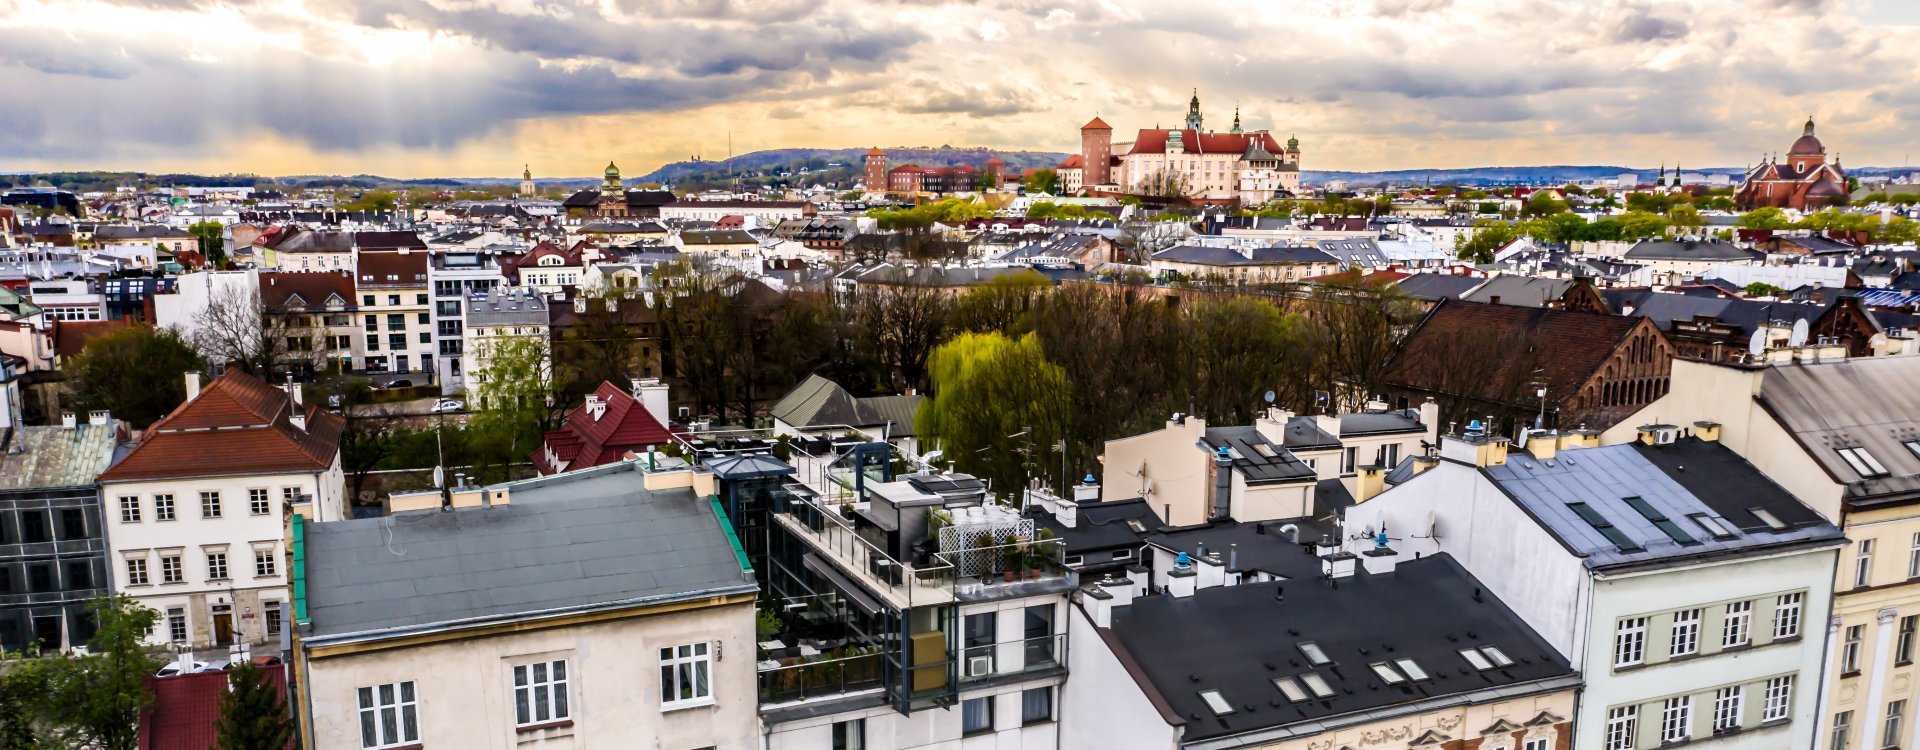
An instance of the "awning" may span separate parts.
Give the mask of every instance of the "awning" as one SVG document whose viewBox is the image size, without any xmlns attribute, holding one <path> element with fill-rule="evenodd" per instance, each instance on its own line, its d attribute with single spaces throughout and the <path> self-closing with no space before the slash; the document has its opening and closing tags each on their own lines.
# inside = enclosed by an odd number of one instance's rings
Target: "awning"
<svg viewBox="0 0 1920 750">
<path fill-rule="evenodd" d="M 866 591 L 831 563 L 822 559 L 814 553 L 806 553 L 803 559 L 803 567 L 825 578 L 842 596 L 869 615 L 879 614 L 886 608 L 868 595 Z"/>
</svg>

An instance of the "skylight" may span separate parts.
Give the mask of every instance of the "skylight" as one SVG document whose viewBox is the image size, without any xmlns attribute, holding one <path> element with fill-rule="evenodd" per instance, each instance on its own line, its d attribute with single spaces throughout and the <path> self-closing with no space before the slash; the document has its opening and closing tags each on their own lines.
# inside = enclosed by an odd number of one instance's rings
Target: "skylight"
<svg viewBox="0 0 1920 750">
<path fill-rule="evenodd" d="M 1406 677 L 1402 675 L 1390 664 L 1383 662 L 1370 664 L 1370 667 L 1383 681 L 1390 685 L 1398 684 L 1406 681 Z"/>
<path fill-rule="evenodd" d="M 1308 695 L 1293 678 L 1287 677 L 1273 679 L 1273 684 L 1292 702 L 1303 702 L 1309 699 Z"/>
<path fill-rule="evenodd" d="M 1639 513 L 1676 543 L 1684 545 L 1696 544 L 1697 541 L 1687 534 L 1676 524 L 1642 498 L 1638 496 L 1624 497 L 1624 502 Z"/>
<path fill-rule="evenodd" d="M 1272 458 L 1276 456 L 1275 452 L 1269 445 L 1262 443 L 1257 443 L 1252 445 L 1255 452 L 1263 457 Z"/>
<path fill-rule="evenodd" d="M 1883 476 L 1888 473 L 1885 467 L 1862 447 L 1838 448 L 1839 455 L 1863 478 Z"/>
<path fill-rule="evenodd" d="M 1304 654 L 1310 663 L 1316 666 L 1328 664 L 1332 661 L 1319 646 L 1313 642 L 1302 642 L 1298 647 L 1300 651 Z"/>
<path fill-rule="evenodd" d="M 1500 667 L 1505 667 L 1510 666 L 1515 662 L 1495 646 L 1486 646 L 1481 649 L 1482 653 L 1496 665 Z"/>
<path fill-rule="evenodd" d="M 1327 682 L 1318 673 L 1307 673 L 1301 676 L 1301 680 L 1314 695 L 1321 698 L 1328 698 L 1334 696 L 1335 692 Z"/>
<path fill-rule="evenodd" d="M 1139 519 L 1129 519 L 1125 522 L 1129 529 L 1135 533 L 1144 533 L 1145 529 L 1144 525 Z"/>
<path fill-rule="evenodd" d="M 1410 679 L 1415 681 L 1428 679 L 1429 675 L 1416 663 L 1409 659 L 1399 659 L 1394 662 L 1405 675 Z"/>
<path fill-rule="evenodd" d="M 1585 521 L 1622 552 L 1642 552 L 1644 548 L 1629 538 L 1602 515 L 1583 502 L 1568 503 L 1568 508 Z"/>
<path fill-rule="evenodd" d="M 1227 715 L 1234 712 L 1232 707 L 1222 696 L 1218 690 L 1206 690 L 1199 693 L 1200 697 L 1205 701 L 1210 709 L 1217 715 Z"/>
<path fill-rule="evenodd" d="M 1731 538 L 1735 536 L 1721 520 L 1705 514 L 1694 514 L 1689 517 L 1709 534 L 1708 535 L 1717 539 L 1724 539 Z"/>
<path fill-rule="evenodd" d="M 1755 506 L 1748 509 L 1754 516 L 1767 525 L 1770 529 L 1779 530 L 1786 528 L 1786 525 L 1775 515 L 1763 508 Z"/>
<path fill-rule="evenodd" d="M 1459 654 L 1471 664 L 1475 669 L 1484 671 L 1493 668 L 1493 664 L 1483 655 L 1478 650 L 1469 648 L 1459 650 Z"/>
<path fill-rule="evenodd" d="M 1903 441 L 1903 445 L 1912 453 L 1917 457 L 1920 457 L 1920 441 L 1913 440 Z"/>
</svg>

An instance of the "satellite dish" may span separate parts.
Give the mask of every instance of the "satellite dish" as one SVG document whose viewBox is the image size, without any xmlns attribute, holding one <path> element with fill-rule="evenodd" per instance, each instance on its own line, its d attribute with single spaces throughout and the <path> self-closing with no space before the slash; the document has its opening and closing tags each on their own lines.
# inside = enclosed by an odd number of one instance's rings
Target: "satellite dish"
<svg viewBox="0 0 1920 750">
<path fill-rule="evenodd" d="M 1766 333 L 1765 329 L 1755 330 L 1750 339 L 1749 353 L 1756 357 L 1763 355 L 1766 350 Z"/>
<path fill-rule="evenodd" d="M 1804 318 L 1797 320 L 1793 324 L 1789 341 L 1790 346 L 1797 347 L 1805 345 L 1809 334 L 1807 321 Z"/>
<path fill-rule="evenodd" d="M 1275 392 L 1272 390 L 1266 390 L 1263 396 L 1265 401 L 1270 404 L 1275 402 L 1276 396 Z"/>
</svg>

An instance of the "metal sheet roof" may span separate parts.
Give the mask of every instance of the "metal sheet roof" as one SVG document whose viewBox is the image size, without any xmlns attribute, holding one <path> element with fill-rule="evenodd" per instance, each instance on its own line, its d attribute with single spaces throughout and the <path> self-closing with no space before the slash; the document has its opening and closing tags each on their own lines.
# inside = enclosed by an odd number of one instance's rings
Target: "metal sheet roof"
<svg viewBox="0 0 1920 750">
<path fill-rule="evenodd" d="M 1905 443 L 1920 440 L 1920 393 L 1913 385 L 1920 381 L 1920 359 L 1909 357 L 1851 359 L 1833 362 L 1777 364 L 1763 372 L 1757 399 L 1829 474 L 1845 484 L 1848 501 L 1906 498 L 1920 491 L 1920 455 Z M 1861 447 L 1888 471 L 1884 476 L 1864 477 L 1844 460 L 1838 449 Z"/>
</svg>

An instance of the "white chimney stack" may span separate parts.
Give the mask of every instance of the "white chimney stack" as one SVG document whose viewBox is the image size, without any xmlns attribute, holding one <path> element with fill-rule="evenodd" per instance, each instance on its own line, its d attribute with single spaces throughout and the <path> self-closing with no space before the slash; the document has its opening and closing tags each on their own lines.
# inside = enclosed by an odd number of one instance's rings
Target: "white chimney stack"
<svg viewBox="0 0 1920 750">
<path fill-rule="evenodd" d="M 201 388 L 201 373 L 197 371 L 190 371 L 185 373 L 186 395 L 186 401 L 192 401 L 199 395 Z"/>
<path fill-rule="evenodd" d="M 658 379 L 641 379 L 634 382 L 634 396 L 643 408 L 663 427 L 669 425 L 669 386 Z"/>
<path fill-rule="evenodd" d="M 76 427 L 76 415 L 72 412 L 63 412 L 61 416 L 63 428 L 71 429 Z"/>
<path fill-rule="evenodd" d="M 89 412 L 89 425 L 94 426 L 106 426 L 109 422 L 109 412 L 105 410 L 94 410 Z"/>
</svg>

